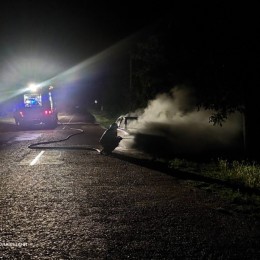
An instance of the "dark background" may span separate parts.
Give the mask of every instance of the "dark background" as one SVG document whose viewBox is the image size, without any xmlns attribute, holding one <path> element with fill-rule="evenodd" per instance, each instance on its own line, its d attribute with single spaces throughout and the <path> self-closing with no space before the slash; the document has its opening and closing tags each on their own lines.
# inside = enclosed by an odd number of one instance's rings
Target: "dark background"
<svg viewBox="0 0 260 260">
<path fill-rule="evenodd" d="M 100 85 L 107 81 L 107 75 L 113 75 L 112 71 L 122 67 L 122 50 L 126 56 L 133 43 L 138 39 L 137 35 L 148 33 L 160 22 L 162 31 L 167 29 L 171 44 L 168 48 L 170 54 L 174 59 L 171 65 L 175 72 L 176 78 L 185 77 L 190 78 L 190 75 L 182 75 L 184 70 L 190 71 L 195 67 L 201 67 L 201 71 L 205 69 L 205 63 L 211 64 L 215 63 L 222 68 L 227 67 L 231 73 L 237 74 L 238 63 L 243 66 L 249 57 L 253 59 L 255 46 L 257 17 L 253 6 L 242 4 L 228 4 L 224 1 L 211 1 L 211 3 L 192 3 L 192 1 L 159 1 L 144 1 L 140 2 L 128 1 L 123 3 L 115 2 L 102 2 L 78 1 L 67 3 L 63 1 L 1 1 L 0 27 L 0 76 L 1 90 L 18 87 L 32 81 L 43 81 L 51 78 L 84 61 L 109 49 L 111 53 L 101 56 L 95 65 L 81 73 L 80 77 L 74 73 L 73 80 L 64 80 L 55 84 L 80 86 L 96 84 Z M 119 44 L 111 51 L 111 47 L 118 43 L 124 39 L 124 44 Z M 123 73 L 130 74 L 126 64 Z M 189 63 L 189 67 L 182 67 L 184 63 Z M 92 83 L 94 79 L 99 79 L 98 82 Z"/>
<path fill-rule="evenodd" d="M 0 7 L 0 93 L 1 111 L 10 107 L 6 102 L 19 94 L 21 89 L 31 82 L 53 85 L 57 91 L 60 107 L 64 108 L 77 105 L 93 106 L 95 100 L 106 109 L 119 113 L 131 108 L 145 107 L 149 99 L 154 98 L 157 93 L 168 91 L 177 84 L 188 84 L 194 86 L 198 94 L 199 106 L 216 109 L 220 113 L 213 119 L 220 122 L 226 115 L 234 110 L 245 112 L 248 131 L 253 137 L 251 142 L 255 143 L 260 129 L 258 122 L 259 116 L 258 88 L 259 84 L 258 62 L 259 54 L 259 18 L 257 6 L 250 3 L 232 3 L 225 1 L 196 2 L 190 1 L 148 1 L 104 2 L 76 1 L 68 3 L 64 1 L 2 1 Z M 156 41 L 151 43 L 151 39 L 154 34 Z M 142 41 L 142 47 L 135 48 Z"/>
<path fill-rule="evenodd" d="M 163 5 L 159 6 L 150 2 L 144 6 L 133 2 L 116 3 L 96 2 L 94 4 L 90 1 L 76 1 L 68 3 L 64 1 L 2 1 L 0 8 L 0 82 L 1 92 L 22 86 L 31 81 L 40 82 L 49 79 L 86 60 L 94 55 L 97 55 L 108 48 L 152 23 L 161 17 L 165 9 Z M 67 85 L 80 86 L 88 84 L 92 85 L 93 79 L 98 77 L 102 79 L 102 72 L 112 65 L 106 63 L 104 66 L 104 58 L 100 58 L 98 63 L 95 68 L 92 67 L 90 73 L 86 67 L 84 77 L 81 72 L 80 78 L 74 72 L 69 81 L 64 79 L 61 83 L 55 81 L 56 85 Z M 108 59 L 112 60 L 113 56 Z M 91 73 L 91 77 L 87 76 Z"/>
<path fill-rule="evenodd" d="M 122 87 L 129 86 L 129 63 L 126 59 L 134 42 L 138 41 L 140 35 L 148 35 L 160 23 L 160 30 L 167 30 L 171 44 L 168 48 L 173 58 L 171 65 L 176 74 L 175 78 L 191 77 L 187 73 L 183 75 L 184 70 L 190 71 L 195 67 L 201 67 L 201 71 L 205 69 L 205 63 L 218 63 L 217 66 L 233 66 L 238 62 L 242 64 L 244 57 L 240 55 L 251 56 L 253 39 L 257 33 L 253 28 L 254 20 L 254 8 L 240 4 L 228 4 L 223 1 L 211 1 L 211 3 L 194 3 L 190 1 L 150 1 L 105 2 L 77 1 L 68 3 L 64 1 L 2 1 L 0 8 L 0 84 L 1 91 L 7 92 L 19 88 L 32 81 L 39 82 L 47 80 L 96 55 L 99 57 L 98 61 L 92 62 L 92 66 L 85 66 L 83 71 L 76 70 L 67 77 L 51 82 L 57 85 L 68 86 L 72 89 L 76 87 L 84 91 L 84 95 L 91 95 L 91 100 L 105 91 L 97 86 L 105 85 L 116 71 L 126 75 L 122 79 Z M 189 63 L 189 68 L 183 67 L 184 63 Z M 82 96 L 82 92 L 78 92 L 76 96 Z M 123 72 L 118 68 L 124 68 Z M 237 73 L 236 68 L 232 72 Z"/>
</svg>

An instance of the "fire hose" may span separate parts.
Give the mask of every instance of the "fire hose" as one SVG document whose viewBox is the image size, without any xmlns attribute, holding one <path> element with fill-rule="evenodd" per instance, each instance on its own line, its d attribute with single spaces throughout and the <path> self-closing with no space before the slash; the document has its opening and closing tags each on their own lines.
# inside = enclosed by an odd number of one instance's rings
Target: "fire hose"
<svg viewBox="0 0 260 260">
<path fill-rule="evenodd" d="M 68 135 L 66 138 L 62 139 L 55 140 L 51 141 L 39 142 L 31 144 L 27 147 L 30 149 L 58 149 L 77 150 L 86 150 L 95 151 L 99 153 L 101 153 L 102 152 L 98 149 L 90 146 L 84 146 L 79 147 L 75 146 L 41 146 L 44 145 L 56 143 L 63 142 L 70 139 L 71 137 L 85 133 L 84 132 L 84 130 L 80 129 L 73 128 L 69 128 L 71 129 L 79 131 L 79 132 Z M 124 139 L 132 139 L 130 138 L 121 138 Z"/>
<path fill-rule="evenodd" d="M 31 144 L 27 147 L 30 149 L 62 149 L 79 150 L 88 150 L 95 151 L 99 153 L 100 153 L 100 150 L 96 148 L 88 146 L 81 147 L 71 146 L 41 146 L 44 145 L 56 143 L 63 142 L 70 139 L 71 137 L 84 133 L 84 130 L 80 129 L 70 128 L 71 129 L 79 131 L 79 132 L 68 135 L 66 138 L 62 139 L 55 140 L 51 141 L 39 142 Z"/>
</svg>

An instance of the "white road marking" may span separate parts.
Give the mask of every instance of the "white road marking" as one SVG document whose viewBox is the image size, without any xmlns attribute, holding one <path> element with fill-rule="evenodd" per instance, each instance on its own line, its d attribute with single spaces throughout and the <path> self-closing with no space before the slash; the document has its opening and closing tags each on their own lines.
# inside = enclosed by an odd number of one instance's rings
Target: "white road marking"
<svg viewBox="0 0 260 260">
<path fill-rule="evenodd" d="M 67 124 L 70 124 L 71 120 L 72 122 L 73 116 L 72 114 L 72 116 L 68 122 Z M 61 129 L 65 129 L 67 127 L 65 126 Z"/>
<path fill-rule="evenodd" d="M 38 160 L 36 160 L 36 155 L 34 155 L 31 153 L 27 154 L 22 161 L 19 162 L 19 165 L 23 165 L 26 166 L 31 165 L 29 166 L 38 165 L 55 165 L 64 164 L 64 160 L 63 155 L 64 151 L 46 150 L 42 150 L 46 152 L 44 153 L 38 154 Z"/>
<path fill-rule="evenodd" d="M 45 151 L 41 151 L 34 159 L 34 161 L 33 159 L 29 165 L 31 166 L 35 165 L 40 158 L 42 156 Z"/>
</svg>

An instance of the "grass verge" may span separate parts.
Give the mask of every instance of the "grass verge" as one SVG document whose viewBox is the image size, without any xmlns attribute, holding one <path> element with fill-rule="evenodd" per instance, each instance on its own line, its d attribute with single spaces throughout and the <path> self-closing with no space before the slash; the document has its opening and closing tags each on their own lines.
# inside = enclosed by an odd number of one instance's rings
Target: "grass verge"
<svg viewBox="0 0 260 260">
<path fill-rule="evenodd" d="M 104 127 L 104 128 L 108 128 L 113 122 L 115 122 L 118 117 L 118 115 L 112 114 L 102 111 L 98 111 L 90 110 L 91 114 L 95 117 L 97 123 L 98 123 Z"/>
<path fill-rule="evenodd" d="M 223 159 L 218 159 L 209 163 L 202 163 L 194 162 L 183 159 L 175 158 L 169 162 L 169 168 L 178 170 L 178 171 L 187 173 L 188 172 L 197 176 L 201 176 L 200 180 L 191 179 L 187 181 L 193 186 L 211 193 L 217 194 L 221 197 L 227 199 L 231 204 L 230 210 L 248 214 L 259 220 L 260 218 L 260 165 L 255 162 L 237 161 L 230 161 Z"/>
</svg>

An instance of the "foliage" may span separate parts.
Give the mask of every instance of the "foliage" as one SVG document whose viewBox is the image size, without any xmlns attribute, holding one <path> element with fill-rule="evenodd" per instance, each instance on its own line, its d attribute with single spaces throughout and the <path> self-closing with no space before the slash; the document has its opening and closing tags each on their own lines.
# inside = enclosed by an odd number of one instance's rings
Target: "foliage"
<svg viewBox="0 0 260 260">
<path fill-rule="evenodd" d="M 116 115 L 118 114 L 111 114 L 103 111 L 99 111 L 92 109 L 94 110 L 90 110 L 91 114 L 95 117 L 96 122 L 100 124 L 102 126 L 106 128 L 108 128 L 111 124 L 115 122 L 118 116 Z"/>
<path fill-rule="evenodd" d="M 175 158 L 169 162 L 169 167 L 175 169 L 199 173 L 205 176 L 220 180 L 227 181 L 231 183 L 235 183 L 246 187 L 260 189 L 260 165 L 255 162 L 248 162 L 243 160 L 241 161 L 233 160 L 235 161 L 229 161 L 225 159 L 218 159 L 217 162 L 205 163 L 201 163 L 189 161 L 185 159 Z"/>
<path fill-rule="evenodd" d="M 198 108 L 202 107 L 209 110 L 216 111 L 209 120 L 215 124 L 222 124 L 227 118 L 229 114 L 235 111 L 244 112 L 245 102 L 245 83 L 248 71 L 243 63 L 241 63 L 241 59 L 244 59 L 246 63 L 250 63 L 246 54 L 244 45 L 236 43 L 236 49 L 234 49 L 234 40 L 227 33 L 231 25 L 226 21 L 218 24 L 214 24 L 213 30 L 208 30 L 211 25 L 202 24 L 200 18 L 194 17 L 195 25 L 184 22 L 181 28 L 175 27 L 173 20 L 167 20 L 158 25 L 150 36 L 137 45 L 132 54 L 132 65 L 133 83 L 132 94 L 135 98 L 137 107 L 145 106 L 148 100 L 154 98 L 157 93 L 166 92 L 178 84 L 183 84 L 187 83 L 194 88 L 197 96 L 197 104 Z M 200 24 L 201 30 L 195 34 L 198 28 L 195 28 L 196 22 Z M 225 42 L 220 41 L 220 37 L 228 37 Z M 203 30 L 207 30 L 207 36 L 205 35 Z M 217 22 L 220 18 L 215 17 Z M 234 51 L 230 51 L 233 47 Z M 207 45 L 205 48 L 205 41 Z"/>
<path fill-rule="evenodd" d="M 260 188 L 260 165 L 259 165 L 254 162 L 250 163 L 245 161 L 240 162 L 238 161 L 227 162 L 229 161 L 221 159 L 218 162 L 218 169 L 216 170 L 219 170 L 223 179 L 231 180 L 232 181 L 242 183 L 246 186 L 250 187 L 251 188 Z"/>
<path fill-rule="evenodd" d="M 169 167 L 172 168 L 180 170 L 185 169 L 187 172 L 188 170 L 194 172 L 192 171 L 196 171 L 198 167 L 198 163 L 185 160 L 186 159 L 175 158 L 169 161 Z"/>
<path fill-rule="evenodd" d="M 194 182 L 191 175 L 187 182 L 191 185 L 209 192 L 219 195 L 232 203 L 229 210 L 234 210 L 241 213 L 249 214 L 253 217 L 259 219 L 260 217 L 260 199 L 259 195 L 260 187 L 260 165 L 254 162 L 238 161 L 230 161 L 223 159 L 219 159 L 215 162 L 207 163 L 200 163 L 186 160 L 186 159 L 175 158 L 169 162 L 169 168 L 176 169 L 181 172 L 197 174 Z M 241 186 L 252 188 L 257 192 L 243 192 L 238 188 L 234 188 Z M 219 184 L 219 181 L 223 181 L 231 185 L 223 185 Z M 203 175 L 207 178 L 203 181 Z M 211 181 L 207 182 L 208 177 Z M 234 186 L 231 184 L 238 184 Z M 200 175 L 202 178 L 198 178 Z"/>
<path fill-rule="evenodd" d="M 103 97 L 105 109 L 116 111 L 124 109 L 134 110 L 146 107 L 149 100 L 155 98 L 157 94 L 168 92 L 177 85 L 190 85 L 196 94 L 197 105 L 198 109 L 205 109 L 213 111 L 208 121 L 216 125 L 222 125 L 229 115 L 237 111 L 244 114 L 245 139 L 247 158 L 259 158 L 258 148 L 260 144 L 259 132 L 260 125 L 254 123 L 257 119 L 253 114 L 260 109 L 260 102 L 258 102 L 257 88 L 259 79 L 256 69 L 257 58 L 255 54 L 258 47 L 254 38 L 257 34 L 250 34 L 248 28 L 254 28 L 248 19 L 241 24 L 241 19 L 233 13 L 229 15 L 226 14 L 226 5 L 219 3 L 214 4 L 214 9 L 218 15 L 212 16 L 210 8 L 199 13 L 185 13 L 185 18 L 180 14 L 170 15 L 159 21 L 131 50 L 130 61 L 128 55 L 124 69 L 130 74 L 129 85 L 128 78 L 124 73 L 124 82 L 119 83 L 118 78 L 109 85 L 105 79 L 106 86 L 103 91 L 107 93 Z"/>
<path fill-rule="evenodd" d="M 131 93 L 135 108 L 145 107 L 150 99 L 152 99 L 161 91 L 164 89 L 158 89 L 165 85 L 165 58 L 163 52 L 164 45 L 160 41 L 159 37 L 155 35 L 151 35 L 146 41 L 138 43 L 133 52 L 131 57 L 132 85 Z"/>
</svg>

